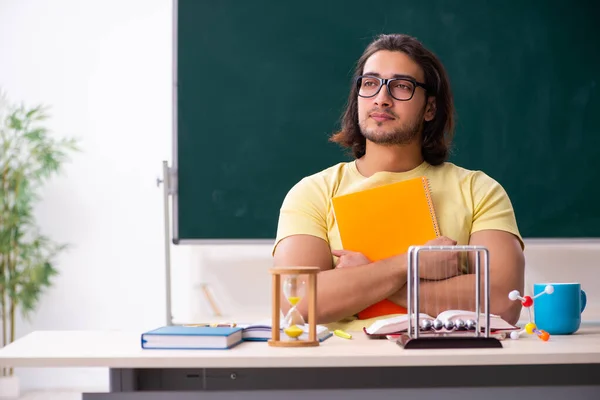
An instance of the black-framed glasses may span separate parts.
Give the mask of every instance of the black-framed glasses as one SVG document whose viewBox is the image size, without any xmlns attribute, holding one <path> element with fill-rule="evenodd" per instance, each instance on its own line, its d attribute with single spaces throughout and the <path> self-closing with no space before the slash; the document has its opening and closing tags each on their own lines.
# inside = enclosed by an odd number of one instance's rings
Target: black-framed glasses
<svg viewBox="0 0 600 400">
<path fill-rule="evenodd" d="M 400 101 L 407 101 L 412 98 L 417 86 L 421 87 L 427 91 L 428 89 L 425 84 L 408 77 L 385 79 L 373 76 L 366 75 L 362 75 L 355 78 L 359 96 L 365 98 L 370 98 L 376 96 L 384 85 L 386 85 L 389 95 L 393 98 Z"/>
</svg>

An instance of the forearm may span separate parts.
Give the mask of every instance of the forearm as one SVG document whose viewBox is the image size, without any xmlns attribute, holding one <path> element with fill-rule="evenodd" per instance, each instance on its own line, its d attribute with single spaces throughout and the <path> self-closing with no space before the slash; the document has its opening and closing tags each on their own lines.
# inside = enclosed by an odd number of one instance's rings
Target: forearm
<svg viewBox="0 0 600 400">
<path fill-rule="evenodd" d="M 388 297 L 399 290 L 406 283 L 406 264 L 405 257 L 392 257 L 387 259 L 361 266 L 333 269 L 321 272 L 317 275 L 317 323 L 322 324 L 333 322 L 354 314 L 379 301 Z M 297 307 L 307 322 L 308 301 L 302 301 Z"/>
<path fill-rule="evenodd" d="M 435 316 L 445 310 L 456 309 L 472 311 L 476 311 L 475 282 L 475 274 L 468 274 L 453 277 L 445 280 L 435 281 L 421 281 L 419 287 L 419 294 L 420 312 Z M 490 313 L 498 315 L 510 323 L 516 323 L 519 317 L 521 306 L 520 302 L 511 301 L 507 296 L 511 289 L 507 288 L 501 282 L 490 282 Z M 480 310 L 485 312 L 484 281 L 482 276 L 480 290 Z M 393 301 L 402 306 L 407 307 L 406 291 L 402 291 L 405 295 L 393 297 Z"/>
</svg>

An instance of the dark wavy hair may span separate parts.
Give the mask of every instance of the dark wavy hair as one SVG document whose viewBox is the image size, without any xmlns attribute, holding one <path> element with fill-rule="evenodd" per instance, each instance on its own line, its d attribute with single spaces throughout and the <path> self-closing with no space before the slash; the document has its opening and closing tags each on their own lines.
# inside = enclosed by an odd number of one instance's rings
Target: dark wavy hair
<svg viewBox="0 0 600 400">
<path fill-rule="evenodd" d="M 421 147 L 424 160 L 433 165 L 439 165 L 448 159 L 449 153 L 454 131 L 454 105 L 448 77 L 442 64 L 436 56 L 422 45 L 416 38 L 402 34 L 384 34 L 377 37 L 366 49 L 358 61 L 355 69 L 346 109 L 343 114 L 341 124 L 341 130 L 330 137 L 330 141 L 336 143 L 346 148 L 350 148 L 355 158 L 361 158 L 366 152 L 366 138 L 362 135 L 358 122 L 358 91 L 355 79 L 363 73 L 364 65 L 369 57 L 380 50 L 397 51 L 405 53 L 421 67 L 424 73 L 428 96 L 435 96 L 436 112 L 433 120 L 424 122 L 421 138 L 422 143 Z"/>
</svg>

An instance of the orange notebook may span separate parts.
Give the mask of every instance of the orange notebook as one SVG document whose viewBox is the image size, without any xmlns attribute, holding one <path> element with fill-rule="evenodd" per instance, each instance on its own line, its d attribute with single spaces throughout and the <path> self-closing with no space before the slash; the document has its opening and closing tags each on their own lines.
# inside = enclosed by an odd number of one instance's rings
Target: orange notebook
<svg viewBox="0 0 600 400">
<path fill-rule="evenodd" d="M 376 261 L 396 255 L 406 253 L 411 245 L 421 245 L 440 236 L 436 217 L 431 198 L 428 180 L 425 176 L 332 198 L 333 207 L 341 238 L 343 249 L 360 252 L 372 261 Z M 386 299 L 385 299 L 359 312 L 358 317 L 364 319 L 390 314 L 407 313 L 406 309 Z"/>
</svg>

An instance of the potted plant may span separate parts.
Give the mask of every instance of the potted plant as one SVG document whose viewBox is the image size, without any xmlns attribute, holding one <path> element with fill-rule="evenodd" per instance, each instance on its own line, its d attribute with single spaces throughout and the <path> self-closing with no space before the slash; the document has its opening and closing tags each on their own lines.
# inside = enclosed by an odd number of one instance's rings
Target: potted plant
<svg viewBox="0 0 600 400">
<path fill-rule="evenodd" d="M 77 151 L 77 142 L 71 138 L 54 138 L 44 124 L 48 116 L 44 106 L 29 107 L 11 104 L 4 93 L 0 93 L 0 309 L 2 320 L 2 345 L 6 346 L 15 340 L 15 318 L 18 310 L 25 319 L 34 311 L 45 289 L 51 286 L 53 277 L 58 273 L 55 264 L 57 255 L 66 248 L 65 244 L 56 243 L 42 233 L 36 222 L 34 209 L 45 183 L 59 172 L 66 161 L 69 151 Z M 19 393 L 19 383 L 11 368 L 0 368 L 0 397 L 17 397 Z"/>
</svg>

